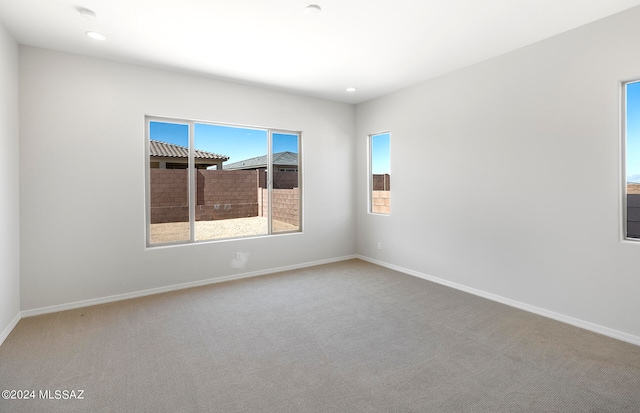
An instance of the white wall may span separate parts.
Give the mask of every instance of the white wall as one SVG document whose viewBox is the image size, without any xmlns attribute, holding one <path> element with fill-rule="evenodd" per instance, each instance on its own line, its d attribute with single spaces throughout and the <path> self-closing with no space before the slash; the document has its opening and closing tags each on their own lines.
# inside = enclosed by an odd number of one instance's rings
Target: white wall
<svg viewBox="0 0 640 413">
<path fill-rule="evenodd" d="M 0 24 L 0 345 L 19 319 L 20 305 L 20 282 L 19 183 L 18 171 L 19 167 L 18 112 L 18 45 Z"/>
<path fill-rule="evenodd" d="M 640 54 L 638 50 L 640 8 L 636 8 L 457 72 L 357 106 L 357 250 L 360 255 L 425 276 L 492 294 L 569 320 L 586 322 L 589 326 L 640 344 L 640 270 L 640 243 L 621 242 L 621 194 L 619 148 L 619 82 L 640 77 Z M 367 214 L 366 134 L 391 130 L 392 178 L 391 217 Z M 383 241 L 383 250 L 377 250 L 376 242 Z"/>
<path fill-rule="evenodd" d="M 21 165 L 20 169 L 22 252 L 22 311 L 137 291 L 349 256 L 355 253 L 354 180 L 354 106 L 304 97 L 244 85 L 21 46 L 20 51 L 20 93 Z M 264 126 L 303 131 L 304 209 L 304 233 L 164 248 L 145 249 L 144 156 L 144 114 Z M 236 252 L 247 252 L 251 255 L 244 269 L 231 266 Z"/>
</svg>

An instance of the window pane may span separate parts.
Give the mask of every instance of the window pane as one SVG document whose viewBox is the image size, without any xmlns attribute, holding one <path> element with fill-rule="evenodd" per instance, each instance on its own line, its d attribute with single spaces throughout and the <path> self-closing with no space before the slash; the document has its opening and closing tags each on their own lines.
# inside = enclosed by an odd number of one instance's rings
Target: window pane
<svg viewBox="0 0 640 413">
<path fill-rule="evenodd" d="M 179 243 L 267 235 L 277 232 L 301 231 L 301 202 L 299 166 L 300 133 L 250 127 L 229 126 L 206 122 L 155 118 L 148 118 L 146 130 L 149 150 L 147 155 L 148 173 L 147 188 L 149 213 L 148 244 Z"/>
<path fill-rule="evenodd" d="M 370 152 L 371 188 L 371 196 L 370 203 L 372 213 L 390 214 L 390 133 L 384 133 L 370 136 Z"/>
<path fill-rule="evenodd" d="M 153 121 L 148 123 L 149 133 L 149 163 L 150 217 L 150 244 L 180 241 L 186 241 L 190 239 L 189 217 L 188 164 L 189 126 L 185 124 L 158 122 Z"/>
<path fill-rule="evenodd" d="M 298 231 L 300 228 L 300 203 L 299 180 L 299 138 L 298 134 L 272 133 L 272 140 L 273 185 L 272 192 L 272 232 Z"/>
<path fill-rule="evenodd" d="M 195 124 L 194 146 L 196 151 L 194 155 L 196 184 L 195 221 L 195 241 L 242 237 L 268 234 L 268 206 L 265 173 L 267 166 L 267 131 L 263 130 L 208 124 Z"/>
<path fill-rule="evenodd" d="M 634 83 L 629 83 L 625 85 L 625 117 L 626 155 L 626 166 L 627 208 L 626 237 L 640 239 L 640 82 Z"/>
</svg>

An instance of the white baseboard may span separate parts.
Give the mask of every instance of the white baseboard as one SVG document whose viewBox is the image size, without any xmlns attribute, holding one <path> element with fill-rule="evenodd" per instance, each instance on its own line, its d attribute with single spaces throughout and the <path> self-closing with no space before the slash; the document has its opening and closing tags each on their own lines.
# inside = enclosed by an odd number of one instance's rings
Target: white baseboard
<svg viewBox="0 0 640 413">
<path fill-rule="evenodd" d="M 449 287 L 507 305 L 545 317 L 613 338 L 640 346 L 640 337 L 589 322 L 528 304 L 497 295 L 460 284 L 425 274 L 406 268 L 398 266 L 364 256 L 356 255 L 356 258 L 409 275 Z"/>
<path fill-rule="evenodd" d="M 264 275 L 304 268 L 352 259 L 357 257 L 354 255 L 340 257 L 274 268 L 220 277 L 173 285 L 126 293 L 86 300 L 27 310 L 21 312 L 21 317 L 29 317 L 74 309 L 124 300 L 156 294 L 212 284 Z"/>
<path fill-rule="evenodd" d="M 14 318 L 0 334 L 0 345 L 3 345 L 2 344 L 21 319 L 22 317 L 20 311 Z"/>
</svg>

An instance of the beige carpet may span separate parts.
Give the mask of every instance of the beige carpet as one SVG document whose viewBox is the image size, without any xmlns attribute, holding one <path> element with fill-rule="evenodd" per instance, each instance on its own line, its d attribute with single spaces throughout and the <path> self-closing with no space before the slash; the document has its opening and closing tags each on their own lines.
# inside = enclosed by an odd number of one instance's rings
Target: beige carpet
<svg viewBox="0 0 640 413">
<path fill-rule="evenodd" d="M 640 412 L 640 348 L 361 261 L 354 260 L 283 273 L 23 319 L 0 348 L 0 390 L 35 390 L 36 400 L 0 400 L 0 412 L 492 412 Z M 55 390 L 84 390 L 81 400 L 55 400 Z M 49 390 L 51 399 L 40 399 L 39 391 Z"/>
</svg>

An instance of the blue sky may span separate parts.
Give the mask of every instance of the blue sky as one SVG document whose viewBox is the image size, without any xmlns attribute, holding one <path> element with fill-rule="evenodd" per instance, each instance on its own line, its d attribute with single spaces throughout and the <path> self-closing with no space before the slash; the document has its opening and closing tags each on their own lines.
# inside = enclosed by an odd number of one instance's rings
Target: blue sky
<svg viewBox="0 0 640 413">
<path fill-rule="evenodd" d="M 373 174 L 381 174 L 390 173 L 390 133 L 382 133 L 384 134 L 373 135 L 371 145 L 371 169 Z"/>
<path fill-rule="evenodd" d="M 231 158 L 225 163 L 232 163 L 258 156 L 264 156 L 267 152 L 267 131 L 265 130 L 196 123 L 194 140 L 196 149 L 222 154 Z M 151 139 L 175 144 L 188 147 L 188 125 L 159 122 L 150 122 L 150 135 Z M 288 151 L 298 153 L 297 135 L 273 133 L 273 153 Z"/>
<path fill-rule="evenodd" d="M 640 82 L 630 83 L 626 85 L 626 135 L 627 139 L 626 154 L 627 158 L 626 163 L 627 167 L 626 176 L 640 175 Z"/>
<path fill-rule="evenodd" d="M 267 130 L 195 123 L 195 148 L 228 156 L 231 158 L 225 163 L 232 163 L 258 156 L 264 156 L 267 152 Z M 188 126 L 184 124 L 157 122 L 150 122 L 150 135 L 151 139 L 188 147 Z M 377 174 L 390 173 L 390 133 L 384 133 L 372 136 L 372 173 Z M 298 146 L 297 135 L 273 133 L 273 153 L 287 151 L 298 153 Z"/>
</svg>

